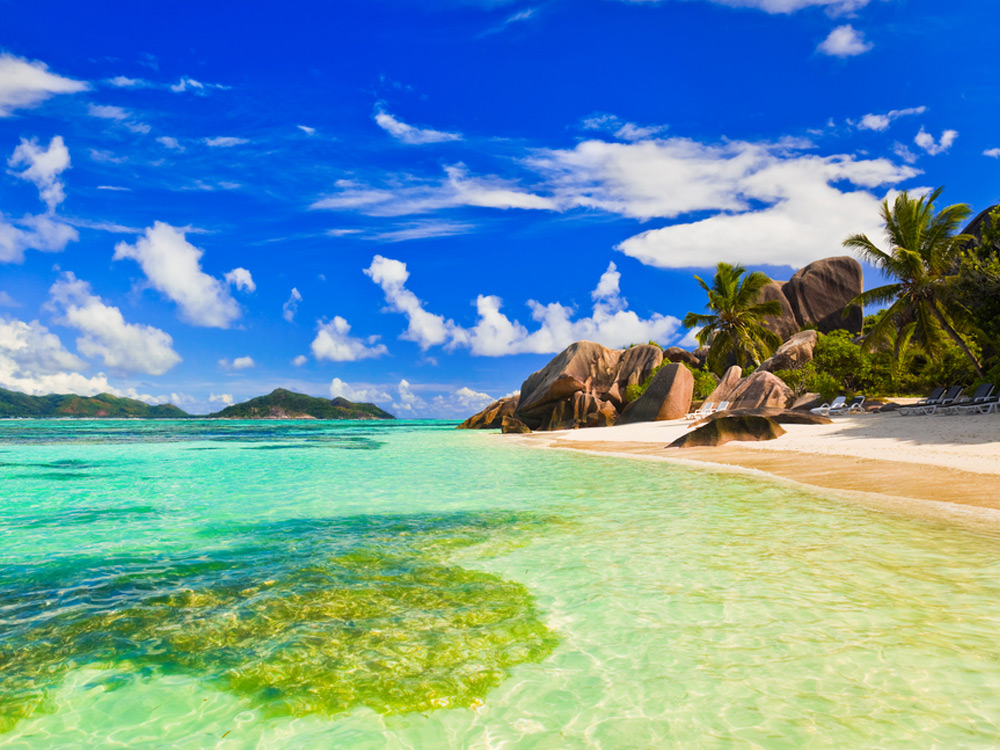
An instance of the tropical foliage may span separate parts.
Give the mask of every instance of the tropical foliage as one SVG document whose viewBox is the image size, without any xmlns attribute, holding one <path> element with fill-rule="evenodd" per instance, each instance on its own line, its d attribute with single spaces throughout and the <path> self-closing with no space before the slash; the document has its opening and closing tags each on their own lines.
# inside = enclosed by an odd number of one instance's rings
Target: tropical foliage
<svg viewBox="0 0 1000 750">
<path fill-rule="evenodd" d="M 885 243 L 890 250 L 884 251 L 864 234 L 854 234 L 843 242 L 844 246 L 852 249 L 894 281 L 858 295 L 852 304 L 890 306 L 865 338 L 866 351 L 885 344 L 894 337 L 898 347 L 900 331 L 905 339 L 914 339 L 931 357 L 943 355 L 948 340 L 960 349 L 980 376 L 984 373 L 968 337 L 975 328 L 968 308 L 959 302 L 954 292 L 958 269 L 965 250 L 974 238 L 957 232 L 971 212 L 966 204 L 954 204 L 935 212 L 934 202 L 941 196 L 942 187 L 927 196 L 911 196 L 905 191 L 899 194 L 891 205 L 887 198 L 882 204 L 881 211 L 885 226 Z"/>
<path fill-rule="evenodd" d="M 745 367 L 759 365 L 781 342 L 780 337 L 765 326 L 765 317 L 780 315 L 781 307 L 779 301 L 760 301 L 761 294 L 771 280 L 767 275 L 759 271 L 748 272 L 741 266 L 722 262 L 717 265 L 711 286 L 699 277 L 695 278 L 708 295 L 707 314 L 688 312 L 682 324 L 689 328 L 700 328 L 696 338 L 701 346 L 712 346 L 706 363 L 708 369 L 720 375 L 729 364 L 735 363 Z"/>
</svg>

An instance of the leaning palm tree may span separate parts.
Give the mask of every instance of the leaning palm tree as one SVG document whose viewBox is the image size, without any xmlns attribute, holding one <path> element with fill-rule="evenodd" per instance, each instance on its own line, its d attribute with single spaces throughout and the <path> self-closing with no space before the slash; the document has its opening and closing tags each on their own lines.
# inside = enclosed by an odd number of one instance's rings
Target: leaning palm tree
<svg viewBox="0 0 1000 750">
<path fill-rule="evenodd" d="M 885 225 L 885 243 L 891 249 L 884 251 L 863 234 L 852 235 L 842 243 L 855 251 L 895 282 L 862 293 L 852 300 L 851 305 L 890 304 L 886 312 L 869 332 L 864 342 L 865 349 L 890 341 L 892 333 L 910 323 L 915 337 L 931 356 L 940 351 L 946 338 L 950 338 L 965 354 L 979 375 L 983 375 L 982 367 L 962 333 L 971 329 L 968 311 L 954 300 L 951 289 L 961 254 L 973 238 L 956 232 L 971 212 L 967 204 L 957 204 L 946 207 L 936 213 L 933 204 L 944 188 L 939 188 L 925 197 L 912 197 L 905 191 L 899 194 L 891 206 L 887 198 L 882 204 L 881 212 Z"/>
<path fill-rule="evenodd" d="M 719 262 L 711 286 L 699 277 L 695 278 L 708 295 L 709 314 L 687 313 L 682 324 L 689 328 L 700 327 L 696 337 L 701 346 L 711 345 L 706 365 L 719 375 L 732 360 L 743 367 L 760 364 L 781 342 L 781 338 L 765 326 L 764 317 L 781 315 L 781 303 L 775 300 L 760 302 L 761 291 L 772 281 L 761 271 L 749 272 L 742 266 Z"/>
</svg>

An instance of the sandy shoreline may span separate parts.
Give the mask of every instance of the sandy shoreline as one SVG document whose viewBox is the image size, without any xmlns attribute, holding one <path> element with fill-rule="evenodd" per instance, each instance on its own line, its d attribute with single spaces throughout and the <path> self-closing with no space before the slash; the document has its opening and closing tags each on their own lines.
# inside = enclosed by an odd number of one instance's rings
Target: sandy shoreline
<svg viewBox="0 0 1000 750">
<path fill-rule="evenodd" d="M 757 472 L 827 490 L 868 505 L 897 510 L 912 515 L 1000 527 L 1000 415 L 935 415 L 904 417 L 896 413 L 841 416 L 831 425 L 782 425 L 788 433 L 776 440 L 759 443 L 735 442 L 716 448 L 666 449 L 666 445 L 689 430 L 691 424 L 684 420 L 634 424 L 616 427 L 505 436 L 533 446 L 706 466 L 719 470 Z"/>
</svg>

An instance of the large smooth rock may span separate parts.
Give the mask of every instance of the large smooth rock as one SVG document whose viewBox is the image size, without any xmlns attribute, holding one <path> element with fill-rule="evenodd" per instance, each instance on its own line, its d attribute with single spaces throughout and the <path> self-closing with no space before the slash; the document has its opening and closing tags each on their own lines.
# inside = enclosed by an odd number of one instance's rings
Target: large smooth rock
<svg viewBox="0 0 1000 750">
<path fill-rule="evenodd" d="M 665 366 L 657 372 L 646 391 L 636 400 L 628 404 L 618 421 L 619 424 L 677 419 L 684 417 L 689 412 L 694 388 L 694 378 L 690 370 L 681 363 L 672 363 Z"/>
<path fill-rule="evenodd" d="M 758 299 L 759 303 L 776 300 L 780 303 L 783 312 L 778 316 L 771 316 L 766 319 L 766 324 L 784 340 L 799 330 L 801 326 L 790 303 L 784 293 L 784 288 L 787 282 L 772 280 L 768 285 L 764 287 Z"/>
<path fill-rule="evenodd" d="M 458 426 L 458 429 L 497 429 L 502 427 L 503 418 L 507 416 L 513 416 L 519 401 L 519 396 L 513 396 L 497 400 L 486 407 L 478 413 L 470 417 Z"/>
<path fill-rule="evenodd" d="M 509 415 L 505 415 L 502 420 L 501 431 L 505 434 L 526 434 L 531 432 L 531 429 L 521 421 L 514 417 Z"/>
<path fill-rule="evenodd" d="M 717 405 L 722 402 L 731 400 L 730 396 L 742 378 L 742 368 L 736 364 L 727 369 L 719 383 L 709 396 L 705 398 L 705 402 Z"/>
<path fill-rule="evenodd" d="M 793 392 L 781 379 L 769 372 L 763 371 L 758 371 L 742 379 L 730 395 L 730 410 L 742 409 L 773 408 L 785 409 L 791 402 L 794 397 Z"/>
<path fill-rule="evenodd" d="M 729 415 L 710 421 L 679 438 L 666 447 L 671 448 L 714 447 L 733 441 L 762 441 L 775 439 L 786 433 L 774 420 L 764 416 L 748 415 L 733 416 Z"/>
<path fill-rule="evenodd" d="M 699 368 L 702 363 L 698 356 L 691 352 L 676 346 L 672 346 L 664 350 L 664 358 L 671 362 L 678 363 L 684 363 L 689 365 L 694 368 Z"/>
<path fill-rule="evenodd" d="M 784 287 L 783 291 L 802 326 L 815 325 L 823 333 L 844 329 L 857 333 L 862 329 L 863 313 L 860 307 L 853 307 L 845 318 L 843 314 L 848 302 L 863 291 L 863 271 L 859 262 L 848 256 L 840 256 L 815 261 L 796 272 Z"/>
<path fill-rule="evenodd" d="M 651 345 L 640 345 L 624 350 L 610 349 L 592 342 L 578 342 L 569 346 L 540 370 L 532 374 L 521 386 L 521 397 L 513 415 L 533 430 L 550 430 L 613 424 L 617 419 L 619 410 L 623 407 L 625 390 L 630 385 L 644 382 L 663 359 L 662 349 Z"/>
<path fill-rule="evenodd" d="M 767 325 L 784 339 L 808 326 L 816 326 L 823 334 L 842 328 L 858 334 L 862 330 L 863 314 L 860 308 L 852 308 L 845 318 L 843 312 L 851 300 L 863 291 L 863 272 L 860 263 L 848 256 L 838 256 L 815 261 L 798 270 L 787 282 L 774 281 L 762 290 L 760 301 L 776 299 L 782 304 L 782 315 L 767 319 Z"/>
<path fill-rule="evenodd" d="M 813 353 L 819 337 L 818 331 L 813 330 L 806 330 L 795 334 L 782 343 L 774 353 L 758 367 L 758 371 L 767 371 L 771 372 L 787 369 L 798 369 L 813 359 Z"/>
</svg>

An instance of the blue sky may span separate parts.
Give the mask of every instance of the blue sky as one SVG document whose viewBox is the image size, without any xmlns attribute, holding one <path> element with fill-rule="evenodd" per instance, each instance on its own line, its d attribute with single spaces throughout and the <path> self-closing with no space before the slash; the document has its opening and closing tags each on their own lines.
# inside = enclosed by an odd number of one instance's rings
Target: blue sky
<svg viewBox="0 0 1000 750">
<path fill-rule="evenodd" d="M 5 2 L 0 30 L 0 261 L 0 386 L 28 392 L 114 393 L 175 402 L 191 412 L 205 412 L 279 387 L 377 402 L 401 416 L 463 416 L 504 395 L 571 341 L 586 337 L 615 347 L 652 338 L 667 346 L 686 339 L 678 320 L 705 303 L 692 276 L 725 259 L 785 278 L 810 260 L 843 253 L 839 241 L 856 231 L 878 234 L 878 202 L 896 190 L 946 186 L 945 198 L 981 210 L 999 199 L 998 77 L 986 0 L 944 6 L 929 0 L 550 0 L 546 2 L 368 0 L 343 3 L 243 4 L 238 12 L 204 3 L 88 5 Z"/>
</svg>

